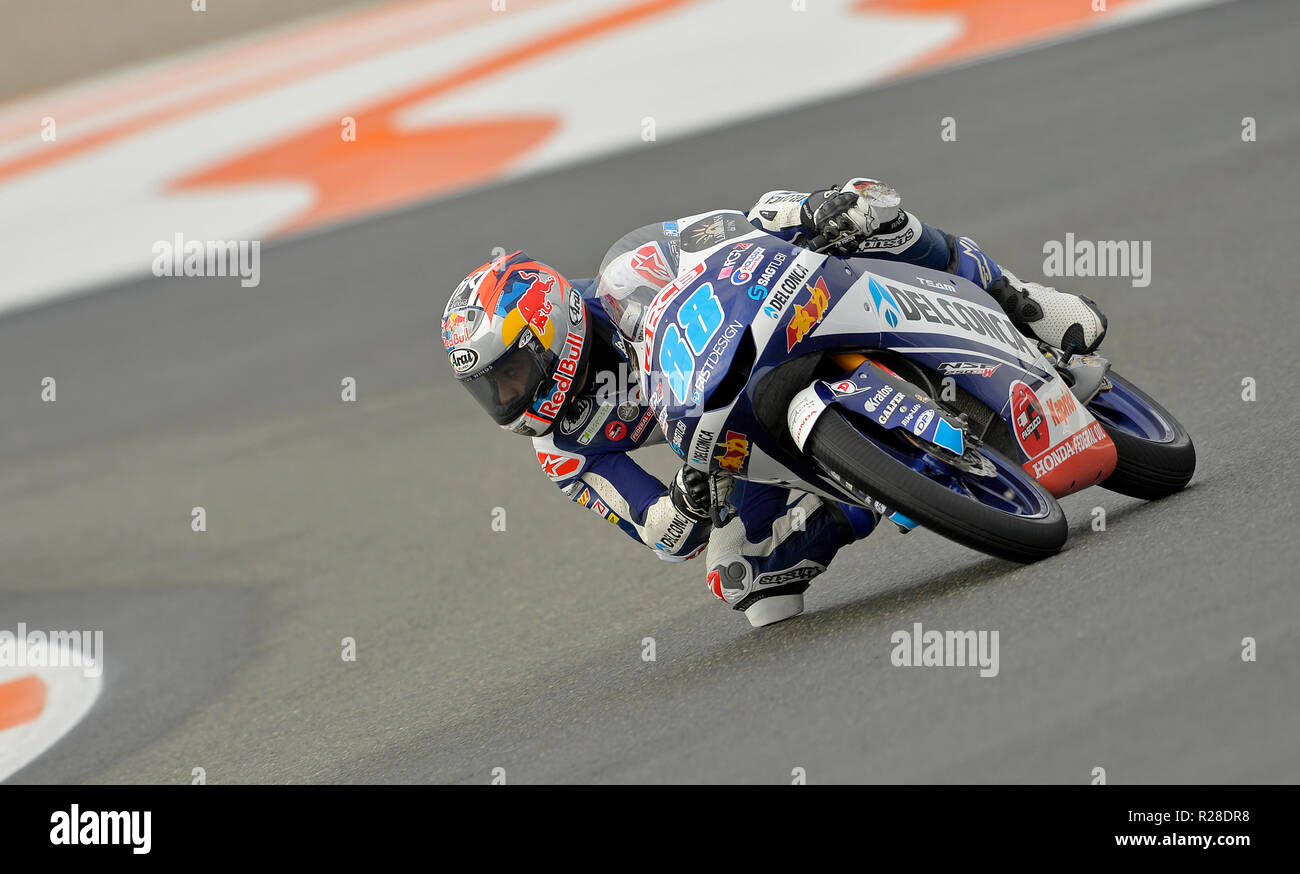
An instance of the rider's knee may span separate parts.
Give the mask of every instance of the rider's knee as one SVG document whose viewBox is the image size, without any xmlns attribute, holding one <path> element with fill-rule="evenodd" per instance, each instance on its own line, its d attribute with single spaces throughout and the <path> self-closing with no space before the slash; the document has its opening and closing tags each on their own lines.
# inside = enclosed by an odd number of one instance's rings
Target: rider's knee
<svg viewBox="0 0 1300 874">
<path fill-rule="evenodd" d="M 707 582 L 711 593 L 734 609 L 744 612 L 754 626 L 765 625 L 797 614 L 803 610 L 803 594 L 812 579 L 824 572 L 839 548 L 857 538 L 853 536 L 854 526 L 838 508 L 809 495 L 787 508 L 786 512 L 772 522 L 770 535 L 758 542 L 752 541 L 739 519 L 715 530 L 710 538 L 706 558 L 708 567 Z"/>
</svg>

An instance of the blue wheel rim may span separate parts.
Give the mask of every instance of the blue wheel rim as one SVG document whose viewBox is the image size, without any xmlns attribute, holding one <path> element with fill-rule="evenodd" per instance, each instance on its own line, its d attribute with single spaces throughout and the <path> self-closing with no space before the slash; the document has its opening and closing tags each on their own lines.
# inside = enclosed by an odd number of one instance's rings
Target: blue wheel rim
<svg viewBox="0 0 1300 874">
<path fill-rule="evenodd" d="M 991 477 L 981 476 L 954 468 L 943 461 L 911 446 L 905 448 L 873 439 L 872 443 L 901 463 L 932 480 L 987 507 L 1015 516 L 1027 518 L 1043 518 L 1050 514 L 1051 508 L 1039 490 L 1033 487 L 1029 475 L 1011 461 L 993 453 L 980 453 L 995 467 L 996 475 Z"/>
<path fill-rule="evenodd" d="M 1176 438 L 1177 432 L 1159 413 L 1151 408 L 1148 402 L 1134 394 L 1130 387 L 1115 378 L 1111 378 L 1111 389 L 1098 393 L 1087 405 L 1089 410 L 1102 424 L 1107 431 L 1116 431 L 1135 436 L 1154 443 L 1172 443 Z"/>
</svg>

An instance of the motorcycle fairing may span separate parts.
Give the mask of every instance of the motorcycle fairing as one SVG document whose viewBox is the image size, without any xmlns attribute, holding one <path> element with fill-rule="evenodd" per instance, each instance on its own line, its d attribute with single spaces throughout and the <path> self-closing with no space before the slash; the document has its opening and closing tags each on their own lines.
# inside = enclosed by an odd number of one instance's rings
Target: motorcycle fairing
<svg viewBox="0 0 1300 874">
<path fill-rule="evenodd" d="M 892 350 L 955 382 L 1008 422 L 1015 415 L 1014 404 L 1036 411 L 1017 438 L 1026 471 L 1036 464 L 1043 475 L 1063 467 L 1051 489 L 1089 486 L 1115 456 L 1108 438 L 1089 427 L 1095 422 L 1082 404 L 1075 404 L 1064 381 L 981 288 L 960 277 L 899 262 L 861 258 L 830 258 L 790 244 L 747 224 L 742 213 L 723 210 L 680 219 L 681 255 L 678 277 L 651 304 L 642 347 L 644 390 L 672 449 L 692 467 L 801 488 L 840 500 L 863 500 L 829 478 L 791 443 L 787 434 L 768 434 L 754 413 L 756 394 L 768 373 L 796 357 L 846 350 Z M 843 376 L 861 390 L 835 392 L 831 382 L 811 386 L 790 404 L 804 402 L 803 438 L 826 406 L 837 405 L 960 454 L 966 442 L 959 425 L 878 369 L 865 366 Z M 1087 476 L 1067 476 L 1088 457 Z"/>
</svg>

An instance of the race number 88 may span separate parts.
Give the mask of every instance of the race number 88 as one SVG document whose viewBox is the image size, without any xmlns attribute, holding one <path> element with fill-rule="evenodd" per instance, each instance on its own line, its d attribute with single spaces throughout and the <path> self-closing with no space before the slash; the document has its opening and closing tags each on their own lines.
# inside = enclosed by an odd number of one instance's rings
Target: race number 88
<svg viewBox="0 0 1300 874">
<path fill-rule="evenodd" d="M 677 319 L 684 329 L 692 350 L 696 356 L 703 353 L 706 345 L 716 332 L 723 322 L 723 309 L 712 289 L 711 283 L 705 283 L 682 304 L 677 313 Z"/>
<path fill-rule="evenodd" d="M 670 324 L 665 330 L 659 358 L 660 367 L 665 374 L 673 393 L 681 403 L 688 398 L 690 377 L 694 369 L 695 357 L 702 353 L 723 322 L 723 309 L 712 289 L 711 283 L 704 283 L 678 308 L 675 324 Z"/>
</svg>

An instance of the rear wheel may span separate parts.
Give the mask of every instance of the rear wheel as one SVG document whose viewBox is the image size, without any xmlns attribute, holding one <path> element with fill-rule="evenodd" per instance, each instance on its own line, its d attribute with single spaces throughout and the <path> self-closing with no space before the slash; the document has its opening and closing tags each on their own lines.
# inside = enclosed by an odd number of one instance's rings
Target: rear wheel
<svg viewBox="0 0 1300 874">
<path fill-rule="evenodd" d="M 1118 459 L 1114 472 L 1100 484 L 1103 488 L 1133 497 L 1151 500 L 1165 497 L 1184 488 L 1193 476 L 1196 464 L 1196 453 L 1190 437 L 1181 424 L 1157 402 L 1121 376 L 1112 371 L 1107 375 L 1112 387 L 1098 393 L 1087 405 L 1115 444 Z"/>
<path fill-rule="evenodd" d="M 1065 515 L 1052 495 L 1011 460 L 984 445 L 977 451 L 984 467 L 982 474 L 952 466 L 899 437 L 897 432 L 881 429 L 870 420 L 830 407 L 824 411 L 805 442 L 805 452 L 819 463 L 842 486 L 864 503 L 874 499 L 956 542 L 991 555 L 1018 562 L 1032 562 L 1057 553 L 1069 535 Z M 880 442 L 866 437 L 874 428 Z"/>
</svg>

